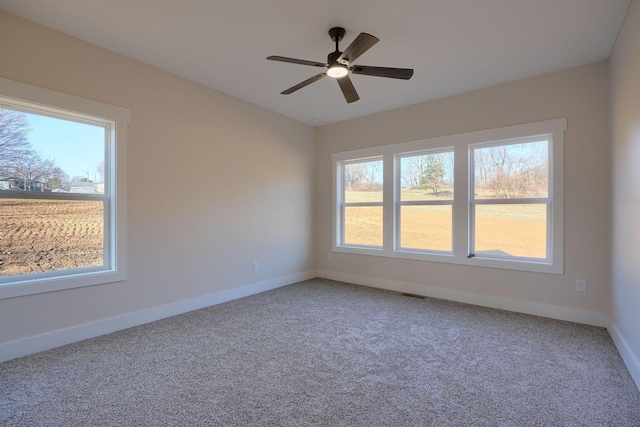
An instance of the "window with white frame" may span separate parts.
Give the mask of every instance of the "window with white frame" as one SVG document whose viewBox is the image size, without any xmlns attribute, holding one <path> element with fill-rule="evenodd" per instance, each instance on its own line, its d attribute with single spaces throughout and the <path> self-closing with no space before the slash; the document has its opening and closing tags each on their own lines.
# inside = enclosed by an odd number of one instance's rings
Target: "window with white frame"
<svg viewBox="0 0 640 427">
<path fill-rule="evenodd" d="M 333 154 L 335 184 L 334 191 L 333 250 L 339 252 L 561 274 L 563 270 L 563 169 L 565 118 L 546 121 Z"/>
<path fill-rule="evenodd" d="M 470 159 L 472 163 L 470 201 L 471 243 L 470 255 L 508 259 L 516 258 L 548 261 L 550 253 L 549 243 L 551 199 L 549 195 L 549 151 L 550 137 L 545 136 L 519 140 L 512 140 L 495 143 L 476 144 L 471 146 Z"/>
<path fill-rule="evenodd" d="M 382 159 L 369 159 L 356 161 L 342 162 L 341 169 L 342 182 L 340 200 L 341 215 L 343 222 L 341 229 L 341 240 L 345 245 L 381 248 L 383 239 L 383 164 Z"/>
<path fill-rule="evenodd" d="M 0 80 L 0 298 L 5 298 L 123 280 L 126 276 L 126 224 L 124 163 L 128 110 L 7 80 Z"/>
<path fill-rule="evenodd" d="M 453 173 L 453 158 L 454 154 L 452 149 L 446 149 L 398 155 L 395 163 L 400 175 L 396 178 L 397 212 L 397 240 L 396 248 L 404 250 L 429 251 L 451 253 L 453 248 L 453 204 L 454 196 Z"/>
</svg>

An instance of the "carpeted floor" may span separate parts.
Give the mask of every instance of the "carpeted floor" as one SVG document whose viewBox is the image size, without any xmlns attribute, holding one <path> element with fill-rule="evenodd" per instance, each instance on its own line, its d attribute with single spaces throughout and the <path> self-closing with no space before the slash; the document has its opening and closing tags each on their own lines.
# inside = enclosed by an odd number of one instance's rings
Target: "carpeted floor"
<svg viewBox="0 0 640 427">
<path fill-rule="evenodd" d="M 419 299 L 375 289 L 316 279 L 0 364 L 0 425 L 15 426 L 160 426 L 309 426 L 640 426 L 640 395 L 605 329 L 433 299 Z"/>
</svg>

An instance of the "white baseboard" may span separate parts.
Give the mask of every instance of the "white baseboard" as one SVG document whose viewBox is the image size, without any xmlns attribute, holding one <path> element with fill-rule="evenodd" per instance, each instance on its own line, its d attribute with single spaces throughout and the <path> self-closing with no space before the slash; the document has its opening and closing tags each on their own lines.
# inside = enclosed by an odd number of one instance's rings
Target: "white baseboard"
<svg viewBox="0 0 640 427">
<path fill-rule="evenodd" d="M 615 323 L 612 320 L 609 325 L 608 330 L 614 342 L 638 389 L 640 390 L 640 361 L 634 353 L 628 343 Z"/>
<path fill-rule="evenodd" d="M 256 294 L 316 277 L 315 271 L 308 271 L 223 291 L 195 298 L 148 309 L 124 315 L 47 333 L 10 342 L 0 344 L 0 362 L 6 361 L 53 348 L 129 328 L 198 309 L 218 304 Z"/>
<path fill-rule="evenodd" d="M 364 276 L 325 270 L 316 271 L 318 277 L 389 290 L 443 299 L 505 310 L 591 325 L 605 327 L 609 326 L 609 319 L 605 314 L 581 309 L 525 301 L 502 297 L 474 293 L 430 286 L 426 285 Z"/>
</svg>

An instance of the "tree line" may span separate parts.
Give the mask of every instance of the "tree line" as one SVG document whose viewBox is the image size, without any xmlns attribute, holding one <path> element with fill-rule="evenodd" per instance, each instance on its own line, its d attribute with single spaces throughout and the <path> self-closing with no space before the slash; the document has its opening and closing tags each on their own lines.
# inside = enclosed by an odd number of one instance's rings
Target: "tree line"
<svg viewBox="0 0 640 427">
<path fill-rule="evenodd" d="M 71 185 L 78 182 L 90 182 L 89 177 L 76 176 L 71 177 L 51 158 L 45 158 L 33 148 L 28 136 L 30 129 L 26 114 L 12 110 L 0 108 L 0 178 L 19 178 L 22 191 L 31 191 L 33 183 L 43 183 L 49 190 L 58 189 L 68 191 Z M 103 163 L 96 170 L 103 176 Z"/>
<path fill-rule="evenodd" d="M 404 157 L 401 162 L 401 167 L 403 186 L 410 189 L 420 189 L 431 190 L 434 195 L 440 195 L 444 188 L 453 187 L 453 178 L 452 174 L 453 168 L 453 152 L 445 152 L 443 153 L 438 153 Z"/>
<path fill-rule="evenodd" d="M 485 147 L 474 150 L 474 182 L 476 193 L 480 191 L 492 198 L 546 197 L 548 181 L 548 146 L 547 141 Z M 453 152 L 444 152 L 402 157 L 401 162 L 401 176 L 403 188 L 426 190 L 437 196 L 450 194 L 445 190 L 453 187 Z M 345 189 L 353 191 L 382 191 L 382 160 L 347 164 L 344 169 L 344 177 Z"/>
<path fill-rule="evenodd" d="M 475 176 L 475 189 L 485 190 L 495 198 L 546 197 L 548 192 L 548 144 L 546 140 L 540 142 L 524 143 L 481 148 L 474 151 Z"/>
<path fill-rule="evenodd" d="M 344 181 L 346 189 L 352 191 L 382 191 L 382 161 L 377 160 L 374 161 L 351 163 L 345 165 L 344 170 Z"/>
</svg>

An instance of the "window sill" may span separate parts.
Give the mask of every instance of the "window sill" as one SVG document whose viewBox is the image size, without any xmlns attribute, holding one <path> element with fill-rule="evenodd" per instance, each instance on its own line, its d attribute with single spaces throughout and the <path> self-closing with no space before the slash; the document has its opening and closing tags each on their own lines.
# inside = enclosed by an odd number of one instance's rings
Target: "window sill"
<svg viewBox="0 0 640 427">
<path fill-rule="evenodd" d="M 4 299 L 43 293 L 90 286 L 123 281 L 127 279 L 126 272 L 93 268 L 83 268 L 85 269 L 69 270 L 58 273 L 52 273 L 48 277 L 41 273 L 30 275 L 12 276 L 15 281 L 7 282 L 0 284 L 0 299 Z"/>
<path fill-rule="evenodd" d="M 476 256 L 469 258 L 465 255 L 459 255 L 448 253 L 427 253 L 412 251 L 406 251 L 402 250 L 390 251 L 379 248 L 365 248 L 355 247 L 339 246 L 333 248 L 333 252 L 349 254 L 421 261 L 463 265 L 469 266 L 513 270 L 541 273 L 562 275 L 564 272 L 562 265 L 555 265 L 549 262 L 499 259 Z"/>
</svg>

